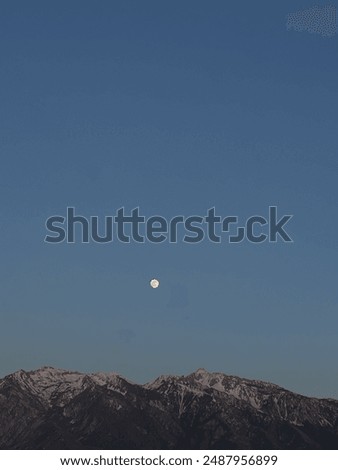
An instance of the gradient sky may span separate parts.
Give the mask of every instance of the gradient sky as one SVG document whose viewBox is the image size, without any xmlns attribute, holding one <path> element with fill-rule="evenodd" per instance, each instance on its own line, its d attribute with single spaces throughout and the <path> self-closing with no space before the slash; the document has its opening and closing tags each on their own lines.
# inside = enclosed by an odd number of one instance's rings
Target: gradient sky
<svg viewBox="0 0 338 470">
<path fill-rule="evenodd" d="M 3 2 L 0 20 L 1 67 L 0 148 L 1 161 L 0 184 L 1 231 L 0 236 L 0 377 L 21 368 L 30 370 L 44 365 L 84 371 L 116 371 L 137 382 L 146 382 L 161 374 L 185 374 L 199 368 L 270 381 L 306 395 L 338 397 L 337 180 L 338 163 L 337 100 L 338 76 L 338 36 L 329 37 L 286 29 L 286 14 L 314 6 L 308 1 L 152 1 L 31 1 Z M 280 213 L 295 214 L 288 227 L 295 243 L 230 244 L 165 244 L 51 245 L 44 243 L 46 218 L 54 214 L 65 215 L 66 206 L 74 206 L 81 215 L 113 215 L 121 205 L 130 210 L 138 205 L 145 216 L 204 215 L 212 205 L 220 215 L 267 215 L 269 205 L 277 205 Z M 148 287 L 151 277 L 158 277 L 162 284 L 156 291 Z"/>
</svg>

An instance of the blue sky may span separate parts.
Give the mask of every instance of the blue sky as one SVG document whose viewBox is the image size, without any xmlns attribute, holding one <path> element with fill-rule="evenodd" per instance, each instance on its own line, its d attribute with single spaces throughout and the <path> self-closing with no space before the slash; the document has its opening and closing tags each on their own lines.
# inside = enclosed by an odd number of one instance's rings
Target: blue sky
<svg viewBox="0 0 338 470">
<path fill-rule="evenodd" d="M 0 275 L 0 377 L 20 368 L 31 369 L 46 365 L 84 371 L 113 370 L 142 383 L 164 373 L 184 374 L 200 367 L 246 377 L 267 380 L 307 395 L 338 397 L 337 239 L 337 104 L 338 38 L 286 29 L 286 14 L 314 6 L 307 1 L 280 2 L 126 1 L 7 2 L 0 17 L 1 83 L 0 140 L 1 252 Z M 203 215 L 214 205 L 219 215 L 267 215 L 269 205 L 277 205 L 280 212 L 295 215 L 288 226 L 295 243 L 260 244 L 165 244 L 45 245 L 45 219 L 54 214 L 65 215 L 66 206 L 74 206 L 81 215 L 113 215 L 121 205 L 130 210 L 138 205 L 145 216 Z M 151 277 L 159 277 L 162 286 L 155 291 L 148 286 Z"/>
</svg>

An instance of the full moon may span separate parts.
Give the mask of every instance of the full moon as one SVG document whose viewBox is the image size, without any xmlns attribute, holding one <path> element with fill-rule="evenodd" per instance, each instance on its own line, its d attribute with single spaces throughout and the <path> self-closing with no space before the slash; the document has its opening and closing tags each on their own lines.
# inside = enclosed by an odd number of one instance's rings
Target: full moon
<svg viewBox="0 0 338 470">
<path fill-rule="evenodd" d="M 158 288 L 160 283 L 159 282 L 157 279 L 152 279 L 150 282 L 150 286 L 155 289 L 156 288 Z"/>
</svg>

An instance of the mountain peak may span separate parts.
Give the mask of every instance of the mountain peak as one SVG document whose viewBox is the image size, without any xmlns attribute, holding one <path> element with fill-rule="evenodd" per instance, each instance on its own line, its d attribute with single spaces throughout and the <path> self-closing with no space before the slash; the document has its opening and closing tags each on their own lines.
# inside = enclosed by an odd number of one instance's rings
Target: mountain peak
<svg viewBox="0 0 338 470">
<path fill-rule="evenodd" d="M 210 372 L 208 371 L 204 368 L 199 368 L 192 374 L 197 375 L 210 375 Z"/>
</svg>

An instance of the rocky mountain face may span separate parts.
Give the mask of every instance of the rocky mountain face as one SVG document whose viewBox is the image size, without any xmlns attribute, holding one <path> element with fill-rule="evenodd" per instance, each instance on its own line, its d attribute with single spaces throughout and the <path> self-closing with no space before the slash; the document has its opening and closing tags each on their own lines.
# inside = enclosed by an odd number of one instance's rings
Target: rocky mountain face
<svg viewBox="0 0 338 470">
<path fill-rule="evenodd" d="M 293 393 L 273 384 L 214 373 L 201 369 L 187 376 L 161 376 L 153 382 L 141 386 L 133 383 L 114 373 L 102 373 L 86 374 L 45 367 L 31 372 L 19 371 L 0 380 L 0 449 L 215 449 L 338 449 L 338 400 L 309 398 Z"/>
</svg>

